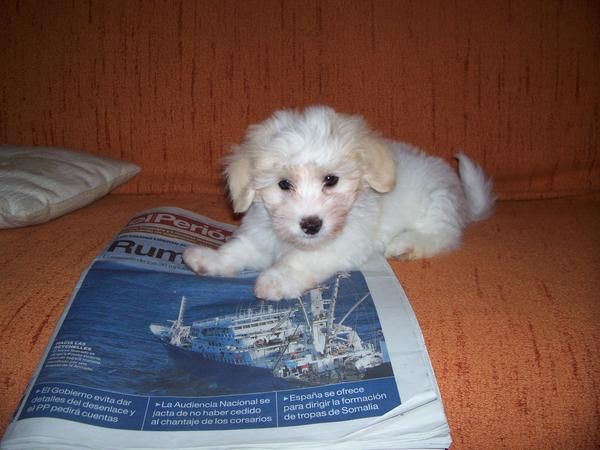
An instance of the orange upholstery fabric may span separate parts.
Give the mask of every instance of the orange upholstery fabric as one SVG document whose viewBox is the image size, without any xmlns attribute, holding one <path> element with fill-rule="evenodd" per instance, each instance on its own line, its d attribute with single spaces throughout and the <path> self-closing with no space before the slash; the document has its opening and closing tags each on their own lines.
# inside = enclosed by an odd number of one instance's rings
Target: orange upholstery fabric
<svg viewBox="0 0 600 450">
<path fill-rule="evenodd" d="M 120 191 L 129 193 L 220 192 L 220 156 L 240 140 L 247 125 L 263 119 L 276 108 L 324 103 L 347 112 L 361 113 L 386 136 L 407 141 L 446 158 L 461 149 L 481 162 L 496 181 L 497 192 L 502 198 L 546 197 L 600 190 L 599 136 L 600 6 L 594 1 L 537 0 L 522 2 L 500 2 L 496 0 L 422 1 L 377 0 L 279 0 L 134 2 L 106 1 L 45 2 L 8 0 L 0 3 L 0 142 L 65 146 L 134 161 L 142 166 L 143 173 Z"/>
<path fill-rule="evenodd" d="M 600 196 L 572 199 L 500 202 L 494 217 L 469 229 L 463 248 L 453 253 L 428 260 L 391 263 L 404 287 L 422 328 L 444 400 L 456 450 L 496 448 L 527 449 L 593 449 L 600 441 L 600 391 L 598 387 L 600 336 Z M 194 210 L 216 218 L 232 221 L 224 199 L 212 197 L 202 200 L 189 196 L 162 196 L 111 195 L 86 208 L 43 225 L 0 232 L 0 277 L 2 284 L 0 314 L 0 433 L 11 415 L 81 272 L 133 213 L 149 206 L 175 205 Z"/>
<path fill-rule="evenodd" d="M 412 263 L 392 262 L 421 323 L 441 389 L 457 449 L 596 449 L 600 440 L 600 140 L 600 3 L 594 1 L 533 0 L 524 2 L 500 2 L 495 0 L 419 1 L 382 0 L 66 1 L 7 0 L 0 2 L 0 143 L 62 146 L 133 161 L 142 167 L 142 173 L 115 193 L 90 206 L 43 225 L 0 232 L 0 434 L 5 427 L 81 272 L 132 213 L 147 207 L 175 204 L 223 220 L 233 220 L 222 194 L 220 157 L 243 136 L 245 128 L 279 108 L 324 103 L 346 112 L 360 113 L 387 137 L 405 140 L 448 159 L 462 149 L 495 178 L 496 191 L 502 200 L 493 218 L 468 230 L 464 248 L 448 255 Z"/>
</svg>

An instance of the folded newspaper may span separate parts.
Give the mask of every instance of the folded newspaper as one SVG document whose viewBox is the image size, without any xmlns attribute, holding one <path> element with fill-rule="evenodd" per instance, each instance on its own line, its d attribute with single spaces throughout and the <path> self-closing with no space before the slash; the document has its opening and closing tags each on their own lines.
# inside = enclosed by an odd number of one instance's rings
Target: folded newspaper
<svg viewBox="0 0 600 450">
<path fill-rule="evenodd" d="M 250 272 L 231 278 L 202 277 L 192 273 L 182 262 L 181 251 L 191 243 L 216 247 L 231 237 L 235 228 L 178 208 L 164 207 L 141 212 L 132 219 L 83 274 L 20 405 L 0 445 L 0 449 L 262 449 L 394 449 L 449 448 L 451 441 L 439 391 L 418 323 L 402 289 L 383 257 L 369 262 L 359 271 L 339 274 L 298 298 L 275 302 L 260 301 L 252 295 L 256 274 Z"/>
</svg>

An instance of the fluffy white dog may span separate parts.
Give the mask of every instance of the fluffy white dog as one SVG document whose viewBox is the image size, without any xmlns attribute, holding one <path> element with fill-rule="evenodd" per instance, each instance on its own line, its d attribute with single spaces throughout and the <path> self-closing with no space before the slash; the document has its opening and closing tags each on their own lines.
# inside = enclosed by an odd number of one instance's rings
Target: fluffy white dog
<svg viewBox="0 0 600 450">
<path fill-rule="evenodd" d="M 463 154 L 457 154 L 460 177 L 440 158 L 429 156 L 406 144 L 386 140 L 370 130 L 363 118 L 338 113 L 328 107 L 316 106 L 303 111 L 287 110 L 279 111 L 266 121 L 250 127 L 242 144 L 235 147 L 227 162 L 225 172 L 235 213 L 246 213 L 239 228 L 232 238 L 218 250 L 196 246 L 187 248 L 182 255 L 185 263 L 197 273 L 228 277 L 244 269 L 261 271 L 255 284 L 255 296 L 271 300 L 296 297 L 339 271 L 355 269 L 377 252 L 391 258 L 412 259 L 431 256 L 460 246 L 463 230 L 468 223 L 483 219 L 491 213 L 494 203 L 490 180 L 486 178 L 480 167 Z"/>
</svg>

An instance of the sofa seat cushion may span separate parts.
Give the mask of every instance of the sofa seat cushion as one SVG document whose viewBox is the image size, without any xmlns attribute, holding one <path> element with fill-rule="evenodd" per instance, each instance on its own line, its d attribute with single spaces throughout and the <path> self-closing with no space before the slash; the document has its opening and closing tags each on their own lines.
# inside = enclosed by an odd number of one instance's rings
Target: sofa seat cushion
<svg viewBox="0 0 600 450">
<path fill-rule="evenodd" d="M 593 448 L 600 440 L 600 387 L 598 383 L 600 334 L 600 195 L 589 197 L 534 201 L 500 202 L 493 218 L 468 228 L 463 248 L 449 254 L 421 261 L 391 263 L 410 300 L 421 325 L 439 383 L 455 444 L 452 449 L 512 448 Z M 220 220 L 234 222 L 224 198 L 214 197 L 159 195 L 140 196 L 112 194 L 89 206 L 45 224 L 18 229 L 0 230 L 0 411 L 0 435 L 7 424 L 37 364 L 81 272 L 134 213 L 145 208 L 168 205 L 190 209 Z"/>
</svg>

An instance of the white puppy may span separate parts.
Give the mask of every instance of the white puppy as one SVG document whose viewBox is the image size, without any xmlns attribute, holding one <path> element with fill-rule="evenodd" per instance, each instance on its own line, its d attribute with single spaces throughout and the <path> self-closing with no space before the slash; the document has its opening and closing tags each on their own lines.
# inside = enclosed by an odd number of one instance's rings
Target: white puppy
<svg viewBox="0 0 600 450">
<path fill-rule="evenodd" d="M 232 238 L 218 250 L 197 246 L 187 248 L 182 255 L 186 264 L 197 273 L 229 277 L 244 269 L 261 271 L 255 284 L 255 296 L 272 300 L 296 297 L 339 271 L 355 269 L 377 252 L 391 258 L 416 259 L 451 250 L 460 245 L 463 229 L 470 222 L 483 219 L 491 213 L 494 203 L 490 182 L 478 166 L 463 154 L 457 155 L 460 177 L 440 158 L 428 156 L 409 145 L 386 140 L 370 130 L 362 118 L 338 113 L 328 107 L 316 106 L 303 111 L 283 110 L 262 123 L 250 127 L 243 143 L 233 149 L 225 170 L 235 213 L 246 213 L 239 228 Z"/>
</svg>

